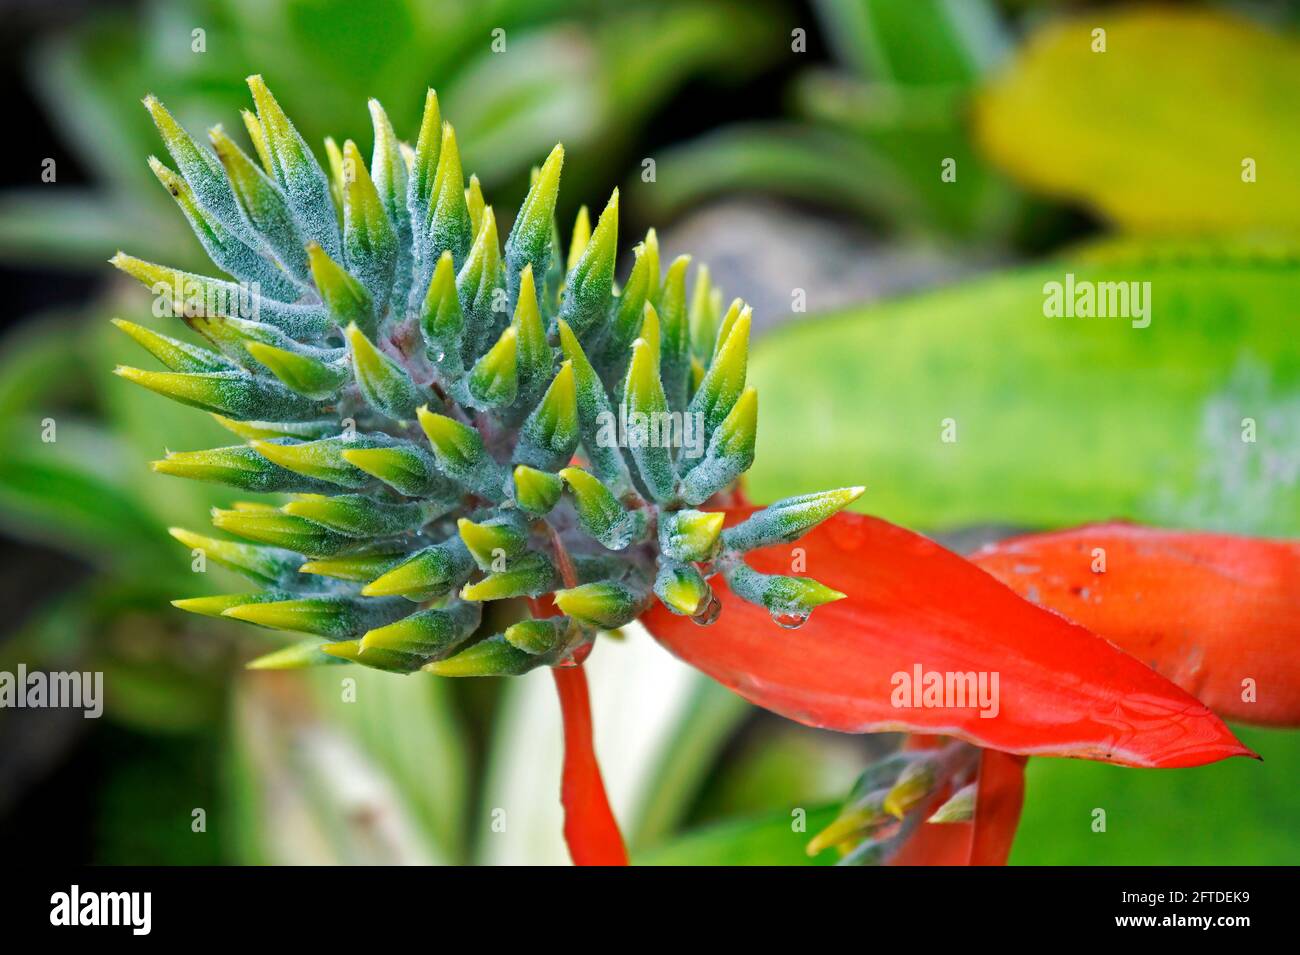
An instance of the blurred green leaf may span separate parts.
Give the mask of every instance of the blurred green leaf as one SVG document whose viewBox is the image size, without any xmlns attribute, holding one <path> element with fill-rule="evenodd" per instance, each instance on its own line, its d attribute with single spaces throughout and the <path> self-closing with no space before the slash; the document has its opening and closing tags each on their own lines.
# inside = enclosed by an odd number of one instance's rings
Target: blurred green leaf
<svg viewBox="0 0 1300 955">
<path fill-rule="evenodd" d="M 924 85 L 965 84 L 981 75 L 1001 57 L 1008 42 L 993 5 L 980 0 L 818 0 L 814 3 L 826 28 L 827 39 L 839 59 L 855 68 L 863 77 L 915 86 Z"/>
<path fill-rule="evenodd" d="M 1300 732 L 1236 727 L 1239 739 L 1265 757 L 1263 762 L 1240 758 L 1189 769 L 1163 770 L 1131 769 L 1078 760 L 1032 759 L 1028 765 L 1024 812 L 1010 858 L 1012 865 L 1292 865 L 1300 855 L 1300 834 L 1295 825 L 1295 780 L 1300 777 Z M 1092 831 L 1097 809 L 1105 811 L 1105 832 Z"/>
<path fill-rule="evenodd" d="M 825 486 L 866 484 L 862 509 L 913 526 L 932 530 L 988 522 L 1033 526 L 1056 525 L 1121 516 L 1161 524 L 1277 534 L 1300 531 L 1300 341 L 1291 318 L 1300 289 L 1300 249 L 1212 243 L 1134 244 L 1118 246 L 920 296 L 787 327 L 757 343 L 750 378 L 759 390 L 762 425 L 748 492 L 760 502 Z M 1151 326 L 1134 329 L 1128 319 L 1045 318 L 1045 282 L 1064 282 L 1067 272 L 1079 280 L 1151 282 Z M 1256 442 L 1242 441 L 1245 418 L 1255 421 Z M 955 442 L 941 440 L 948 419 L 955 428 Z"/>
<path fill-rule="evenodd" d="M 693 75 L 733 80 L 759 68 L 781 48 L 779 34 L 769 30 L 766 9 L 727 0 L 676 0 L 647 10 L 598 0 L 500 0 L 471 4 L 438 0 L 146 0 L 139 11 L 105 11 L 85 19 L 34 51 L 29 75 L 57 131 L 106 192 L 93 198 L 58 183 L 7 196 L 0 202 L 0 256 L 31 261 L 94 261 L 125 245 L 143 256 L 202 271 L 202 258 L 143 159 L 162 147 L 139 99 L 154 92 L 197 137 L 214 122 L 239 130 L 238 110 L 249 105 L 244 76 L 261 71 L 310 145 L 318 149 L 326 135 L 368 144 L 372 136 L 364 102 L 369 96 L 383 100 L 400 138 L 414 138 L 427 86 L 439 88 L 447 116 L 457 127 L 467 166 L 488 187 L 526 185 L 526 171 L 561 140 L 575 157 L 567 178 L 579 182 L 595 171 L 607 176 L 656 106 Z M 194 29 L 203 29 L 204 52 L 194 51 Z M 595 200 L 571 189 L 576 202 Z"/>
<path fill-rule="evenodd" d="M 1300 182 L 1294 174 L 1294 158 L 1300 151 L 1300 129 L 1295 122 L 1294 105 L 1300 98 L 1300 43 L 1222 11 L 1171 7 L 1128 10 L 1049 23 L 1031 38 L 1007 71 L 992 82 L 977 100 L 977 136 L 989 157 L 1030 187 L 1095 208 L 1124 229 L 1165 233 L 1273 227 L 1290 230 L 1300 226 Z M 1092 53 L 1092 31 L 1105 22 L 1107 52 Z M 1258 181 L 1243 182 L 1243 162 L 1249 158 L 1256 164 Z"/>
<path fill-rule="evenodd" d="M 955 239 L 1004 238 L 1013 232 L 1025 210 L 1018 194 L 972 150 L 965 114 L 972 83 L 1000 58 L 1006 41 L 994 8 L 981 0 L 823 0 L 816 5 L 824 36 L 837 56 L 837 70 L 809 69 L 795 79 L 790 98 L 793 113 L 804 122 L 761 123 L 727 126 L 666 152 L 660 159 L 655 187 L 630 193 L 660 215 L 677 211 L 711 194 L 747 189 L 774 192 L 885 222 L 904 232 L 921 232 Z"/>
<path fill-rule="evenodd" d="M 0 646 L 0 668 L 12 670 L 21 662 L 33 669 L 100 671 L 104 674 L 104 715 L 114 722 L 155 733 L 181 733 L 210 725 L 224 705 L 230 653 L 220 635 L 232 631 L 222 623 L 189 617 L 175 611 L 157 612 L 167 606 L 167 595 L 180 584 L 173 577 L 159 576 L 152 581 L 123 583 L 99 577 L 57 590 L 53 597 L 27 610 L 27 616 Z"/>
<path fill-rule="evenodd" d="M 798 808 L 753 819 L 715 825 L 686 835 L 664 846 L 634 854 L 632 861 L 638 865 L 676 866 L 699 865 L 715 866 L 780 865 L 830 865 L 836 861 L 834 853 L 824 852 L 815 858 L 809 858 L 805 848 L 811 836 L 830 823 L 838 813 L 838 805 L 809 808 L 800 826 L 795 813 L 806 811 Z"/>
<path fill-rule="evenodd" d="M 147 463 L 170 447 L 177 450 L 222 443 L 224 433 L 214 422 L 163 402 L 110 374 L 115 362 L 138 362 L 142 352 L 108 323 L 109 307 L 105 304 L 94 322 L 84 323 L 59 313 L 33 320 L 6 336 L 0 348 L 0 431 L 7 454 L 0 456 L 0 523 L 31 540 L 57 543 L 76 555 L 109 560 L 121 574 L 157 566 L 162 559 L 184 567 L 183 554 L 164 534 L 168 524 L 205 521 L 208 507 L 231 498 L 229 490 L 168 478 L 150 471 Z M 146 297 L 133 295 L 124 312 L 150 326 L 191 337 L 177 321 L 149 317 Z"/>
<path fill-rule="evenodd" d="M 824 203 L 842 202 L 852 213 L 867 216 L 882 216 L 903 220 L 922 212 L 913 196 L 907 192 L 899 171 L 861 142 L 837 132 L 788 124 L 760 124 L 731 125 L 667 152 L 658 164 L 656 183 L 629 192 L 661 212 L 683 209 L 704 195 L 723 190 L 773 190 L 789 196 Z"/>
<path fill-rule="evenodd" d="M 7 333 L 0 341 L 0 420 L 35 412 L 39 406 L 50 407 L 54 402 L 77 396 L 82 391 L 77 350 L 68 347 L 69 338 L 77 333 L 76 317 L 62 314 L 34 317 L 24 325 Z"/>
<path fill-rule="evenodd" d="M 90 424 L 56 417 L 57 442 L 42 442 L 43 419 L 26 416 L 9 421 L 1 438 L 7 450 L 0 458 L 0 521 L 11 532 L 32 540 L 55 543 L 75 554 L 115 559 L 121 570 L 157 555 L 155 542 L 164 530 L 151 516 L 128 487 L 131 457 L 114 436 Z"/>
<path fill-rule="evenodd" d="M 391 782 L 401 800 L 448 861 L 462 860 L 467 844 L 466 820 L 469 812 L 468 767 L 464 732 L 453 706 L 449 682 L 419 672 L 404 678 L 360 667 L 319 669 L 303 675 L 312 682 L 320 712 L 332 723 L 352 731 L 358 745 Z M 344 680 L 355 681 L 355 698 L 344 698 Z"/>
<path fill-rule="evenodd" d="M 425 864 L 453 861 L 432 838 L 412 800 L 433 798 L 417 789 L 404 789 L 400 776 L 393 776 L 395 740 L 377 743 L 365 724 L 383 710 L 382 694 L 392 689 L 392 676 L 379 688 L 358 686 L 357 703 L 337 705 L 368 708 L 365 715 L 322 714 L 316 704 L 327 703 L 324 683 L 314 692 L 301 673 L 246 673 L 236 687 L 227 795 L 235 834 L 231 845 L 241 861 L 280 864 Z M 377 716 L 383 732 L 395 738 L 412 731 L 427 714 L 418 704 L 395 725 L 390 715 Z M 444 771 L 445 750 L 436 748 L 426 753 L 428 771 L 419 782 L 434 781 L 437 793 L 446 793 L 431 775 Z M 339 699 L 338 671 L 332 668 L 334 699 Z M 453 805 L 438 810 L 452 812 Z"/>
<path fill-rule="evenodd" d="M 522 162 L 534 162 L 545 156 L 558 140 L 587 141 L 601 120 L 601 106 L 596 88 L 590 82 L 595 59 L 589 39 L 577 28 L 518 37 L 508 42 L 506 55 L 485 54 L 474 59 L 442 95 L 444 110 L 456 127 L 458 142 L 464 142 L 465 167 L 486 182 L 496 182 L 519 170 Z"/>
<path fill-rule="evenodd" d="M 754 817 L 784 806 L 816 805 L 840 799 L 860 775 L 863 765 L 871 761 L 872 744 L 883 736 L 866 742 L 863 737 L 817 730 L 764 714 L 729 750 L 726 764 L 709 773 L 703 792 L 692 811 L 691 821 Z"/>
<path fill-rule="evenodd" d="M 632 847 L 657 844 L 679 825 L 717 762 L 722 750 L 744 718 L 754 712 L 753 707 L 737 694 L 711 680 L 695 680 L 688 699 L 681 708 L 673 735 L 666 739 L 658 755 L 659 764 L 650 775 L 654 783 L 648 787 L 636 819 L 625 834 Z"/>
<path fill-rule="evenodd" d="M 174 216 L 162 216 L 168 210 L 114 201 L 87 191 L 51 186 L 42 191 L 31 189 L 6 193 L 0 199 L 0 254 L 5 260 L 63 264 L 80 264 L 90 261 L 106 261 L 124 242 L 131 241 L 133 252 L 144 258 L 175 260 L 174 249 L 188 250 L 195 243 L 183 233 Z M 188 260 L 192 265 L 197 260 L 192 254 Z"/>
<path fill-rule="evenodd" d="M 655 4 L 652 10 L 621 3 L 623 15 L 602 21 L 596 33 L 606 75 L 603 90 L 611 130 L 625 137 L 686 77 L 699 73 L 736 85 L 784 51 L 785 37 L 773 24 L 778 15 L 768 2 L 721 0 L 689 2 Z M 743 58 L 731 53 L 743 49 Z"/>
</svg>

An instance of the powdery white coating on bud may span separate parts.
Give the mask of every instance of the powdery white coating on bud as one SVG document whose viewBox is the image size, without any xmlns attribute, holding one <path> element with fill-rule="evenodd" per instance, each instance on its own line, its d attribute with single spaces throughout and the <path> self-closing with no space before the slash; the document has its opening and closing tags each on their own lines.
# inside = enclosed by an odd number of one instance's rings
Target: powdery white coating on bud
<svg viewBox="0 0 1300 955">
<path fill-rule="evenodd" d="M 376 139 L 368 168 L 357 143 L 326 141 L 329 177 L 258 75 L 248 78 L 256 108 L 242 117 L 253 147 L 244 150 L 220 127 L 210 133 L 215 152 L 197 144 L 153 97 L 146 102 L 176 167 L 150 162 L 217 266 L 235 281 L 185 273 L 118 253 L 112 263 L 153 290 L 159 304 L 207 341 L 207 348 L 124 321 L 117 324 L 169 370 L 118 369 L 120 375 L 158 393 L 212 413 L 247 445 L 172 453 L 152 466 L 161 473 L 293 496 L 282 504 L 240 502 L 213 512 L 213 524 L 249 545 L 174 531 L 180 541 L 253 578 L 263 591 L 177 601 L 181 609 L 318 635 L 251 665 L 282 668 L 349 662 L 405 674 L 418 670 L 449 676 L 510 675 L 568 663 L 598 632 L 634 620 L 654 599 L 707 627 L 722 606 L 708 580 L 720 566 L 739 597 L 769 606 L 780 625 L 839 595 L 810 580 L 758 576 L 743 563 L 743 550 L 798 535 L 853 498 L 843 492 L 788 500 L 726 535 L 706 502 L 727 491 L 753 460 L 758 400 L 744 384 L 750 314 L 738 300 L 722 315 L 722 295 L 699 268 L 687 300 L 689 258 L 679 257 L 663 276 L 653 229 L 637 247 L 634 267 L 617 294 L 618 195 L 612 195 L 594 226 L 584 210 L 565 246 L 553 219 L 565 153 L 559 145 L 544 159 L 502 248 L 494 213 L 474 176 L 466 183 L 456 136 L 430 90 L 415 147 L 400 143 L 380 103 L 369 103 Z M 693 441 L 632 442 L 607 426 L 616 413 L 691 421 Z M 549 597 L 566 616 L 531 621 L 521 599 Z M 486 601 L 510 601 L 511 612 L 483 613 Z"/>
</svg>

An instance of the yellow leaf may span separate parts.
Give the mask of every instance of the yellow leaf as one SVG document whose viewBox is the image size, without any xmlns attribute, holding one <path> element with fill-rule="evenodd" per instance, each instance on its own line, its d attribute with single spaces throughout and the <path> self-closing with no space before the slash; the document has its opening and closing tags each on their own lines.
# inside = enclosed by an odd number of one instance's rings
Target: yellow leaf
<svg viewBox="0 0 1300 955">
<path fill-rule="evenodd" d="M 1026 184 L 1060 198 L 1083 202 L 1128 231 L 1189 233 L 1270 228 L 1291 230 L 1300 225 L 1300 177 L 1293 175 L 1300 144 L 1295 104 L 1300 103 L 1300 42 L 1272 33 L 1241 18 L 1210 10 L 1145 9 L 1111 10 L 1051 23 L 1032 36 L 1005 70 L 993 77 L 976 99 L 976 136 L 987 156 Z M 1105 52 L 1095 52 L 1098 29 L 1104 29 Z M 1254 182 L 1246 181 L 1253 160 Z"/>
</svg>

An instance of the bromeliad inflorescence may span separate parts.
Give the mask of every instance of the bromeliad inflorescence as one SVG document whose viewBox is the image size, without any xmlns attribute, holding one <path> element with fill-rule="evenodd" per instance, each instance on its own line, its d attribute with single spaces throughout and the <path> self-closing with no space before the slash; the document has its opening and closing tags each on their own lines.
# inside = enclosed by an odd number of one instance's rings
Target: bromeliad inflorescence
<svg viewBox="0 0 1300 955">
<path fill-rule="evenodd" d="M 242 114 L 255 159 L 218 127 L 210 130 L 211 151 L 196 143 L 154 97 L 145 100 L 176 168 L 149 160 L 217 267 L 236 281 L 193 275 L 118 253 L 112 264 L 151 287 L 166 312 L 179 316 L 213 347 L 200 347 L 123 320 L 116 323 L 169 370 L 117 369 L 119 375 L 210 414 L 245 442 L 215 449 L 170 453 L 152 466 L 163 473 L 289 496 L 286 504 L 237 503 L 212 515 L 216 528 L 254 543 L 238 543 L 176 529 L 173 536 L 256 581 L 256 592 L 175 601 L 179 608 L 314 635 L 252 664 L 277 669 L 349 661 L 386 670 L 454 675 L 507 675 L 581 660 L 598 631 L 626 625 L 657 599 L 671 611 L 708 625 L 721 610 L 708 579 L 720 573 L 732 591 L 791 628 L 842 594 L 807 578 L 759 573 L 742 560 L 745 551 L 794 540 L 856 498 L 859 488 L 789 498 L 724 531 L 722 512 L 698 509 L 729 490 L 753 461 L 758 397 L 745 382 L 751 311 L 738 299 L 726 309 L 701 266 L 688 303 L 686 256 L 662 273 L 653 230 L 635 249 L 635 263 L 620 290 L 615 281 L 618 220 L 617 190 L 592 228 L 584 207 L 563 255 L 554 216 L 564 149 L 558 145 L 541 165 L 502 249 L 494 213 L 473 176 L 464 181 L 456 138 L 430 89 L 415 148 L 398 141 L 381 105 L 370 101 L 375 143 L 369 168 L 355 143 L 326 141 L 328 176 L 258 75 L 248 79 L 257 110 Z"/>
</svg>

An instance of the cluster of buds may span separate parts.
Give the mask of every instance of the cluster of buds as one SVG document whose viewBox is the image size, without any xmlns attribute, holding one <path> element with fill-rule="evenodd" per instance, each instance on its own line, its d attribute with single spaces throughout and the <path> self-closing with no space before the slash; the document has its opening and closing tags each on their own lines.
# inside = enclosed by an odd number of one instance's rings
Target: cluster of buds
<svg viewBox="0 0 1300 955">
<path fill-rule="evenodd" d="M 476 177 L 464 180 L 456 137 L 430 90 L 415 147 L 399 142 L 381 105 L 370 101 L 375 143 L 368 167 L 354 142 L 326 141 L 327 175 L 258 75 L 249 79 L 256 109 L 243 114 L 256 159 L 215 127 L 209 149 L 195 142 L 156 99 L 145 100 L 176 168 L 149 160 L 215 264 L 233 280 L 189 274 L 118 253 L 111 262 L 155 291 L 159 301 L 206 342 L 202 347 L 123 320 L 116 324 L 166 366 L 166 372 L 119 367 L 118 375 L 211 415 L 243 442 L 220 448 L 170 453 L 152 466 L 161 473 L 280 495 L 276 503 L 237 503 L 213 513 L 214 526 L 250 544 L 173 529 L 176 539 L 256 581 L 259 591 L 175 601 L 183 609 L 311 636 L 253 662 L 266 669 L 349 661 L 390 671 L 503 676 L 580 661 L 598 633 L 632 622 L 654 600 L 707 626 L 721 611 L 709 580 L 720 573 L 737 596 L 766 607 L 779 624 L 796 627 L 819 605 L 844 596 L 808 578 L 761 574 L 744 563 L 745 551 L 796 538 L 858 497 L 859 487 L 790 498 L 724 530 L 724 513 L 699 506 L 722 501 L 754 458 L 758 396 L 745 380 L 752 313 L 739 299 L 726 307 L 701 266 L 687 300 L 687 256 L 661 269 L 654 231 L 635 247 L 635 263 L 621 288 L 615 280 L 619 197 L 616 190 L 592 228 L 584 206 L 563 252 L 554 216 L 564 150 L 558 145 L 537 171 L 504 245 Z"/>
<path fill-rule="evenodd" d="M 935 749 L 901 750 L 869 766 L 860 776 L 834 821 L 810 840 L 806 850 L 811 857 L 833 846 L 840 852 L 840 865 L 883 865 L 892 860 L 921 824 L 953 824 L 973 821 L 975 811 L 980 749 L 965 742 L 951 741 Z"/>
</svg>

